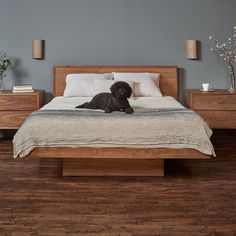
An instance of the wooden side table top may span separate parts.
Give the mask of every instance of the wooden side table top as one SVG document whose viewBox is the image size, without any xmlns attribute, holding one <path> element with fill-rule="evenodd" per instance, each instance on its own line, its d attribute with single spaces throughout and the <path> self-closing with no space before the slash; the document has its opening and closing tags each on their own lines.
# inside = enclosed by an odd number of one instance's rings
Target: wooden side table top
<svg viewBox="0 0 236 236">
<path fill-rule="evenodd" d="M 234 96 L 235 95 L 236 97 L 236 93 L 231 93 L 226 89 L 215 89 L 212 91 L 202 91 L 199 89 L 188 89 L 187 88 L 186 93 L 192 93 L 207 94 L 224 94 L 228 95 L 229 94 Z"/>
<path fill-rule="evenodd" d="M 4 91 L 0 92 L 0 96 L 9 95 L 25 95 L 29 94 L 27 95 L 32 95 L 44 93 L 44 90 L 35 90 L 32 92 L 14 92 L 11 90 L 2 90 Z"/>
</svg>

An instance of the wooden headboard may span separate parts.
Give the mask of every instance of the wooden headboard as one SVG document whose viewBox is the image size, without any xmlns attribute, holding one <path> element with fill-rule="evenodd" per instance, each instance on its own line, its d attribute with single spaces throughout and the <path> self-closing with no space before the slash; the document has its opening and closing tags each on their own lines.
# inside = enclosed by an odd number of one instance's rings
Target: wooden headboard
<svg viewBox="0 0 236 236">
<path fill-rule="evenodd" d="M 132 72 L 134 73 L 141 72 L 160 73 L 161 76 L 160 81 L 160 88 L 163 94 L 167 96 L 171 96 L 178 99 L 178 75 L 176 66 L 72 66 L 68 66 L 55 65 L 54 68 L 54 90 L 53 92 L 54 96 L 62 96 L 64 91 L 66 75 L 73 73 L 100 73 L 123 72 Z"/>
</svg>

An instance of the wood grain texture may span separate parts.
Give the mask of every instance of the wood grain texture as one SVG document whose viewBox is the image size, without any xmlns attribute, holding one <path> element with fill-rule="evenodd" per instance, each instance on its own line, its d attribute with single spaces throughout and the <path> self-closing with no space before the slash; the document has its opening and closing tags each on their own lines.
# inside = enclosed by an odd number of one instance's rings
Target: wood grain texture
<svg viewBox="0 0 236 236">
<path fill-rule="evenodd" d="M 61 159 L 44 159 L 12 158 L 12 140 L 0 140 L 0 235 L 7 236 L 31 236 L 35 235 L 54 236 L 153 236 L 161 235 L 166 236 L 174 235 L 181 236 L 207 236 L 212 235 L 233 236 L 236 232 L 236 166 L 235 136 L 226 137 L 222 136 L 213 139 L 217 157 L 209 160 L 166 160 L 165 167 L 165 177 L 68 177 L 61 179 Z"/>
<path fill-rule="evenodd" d="M 51 148 L 43 147 L 35 149 L 27 156 L 33 158 L 63 158 L 62 168 L 63 170 L 63 176 L 125 176 L 126 173 L 129 176 L 164 176 L 164 159 L 208 159 L 211 157 L 193 149 L 166 149 L 132 148 Z"/>
<path fill-rule="evenodd" d="M 191 107 L 192 109 L 197 110 L 204 110 L 231 111 L 235 111 L 236 109 L 236 93 L 231 93 L 227 92 L 224 90 L 216 90 L 212 92 L 188 91 L 189 95 L 188 103 Z"/>
<path fill-rule="evenodd" d="M 40 90 L 36 90 L 35 92 L 29 93 L 14 93 L 11 91 L 5 91 L 2 93 L 0 93 L 0 129 L 18 129 L 29 114 L 38 109 L 42 107 L 44 103 L 44 91 Z"/>
<path fill-rule="evenodd" d="M 217 129 L 235 129 L 236 127 L 236 111 L 213 111 L 197 110 L 197 112 L 207 123 L 210 127 Z"/>
<path fill-rule="evenodd" d="M 166 95 L 171 96 L 178 99 L 178 71 L 176 66 L 61 66 L 57 65 L 59 66 L 54 66 L 54 96 L 59 96 L 63 95 L 64 90 L 65 86 L 65 78 L 67 74 L 74 73 L 101 73 L 124 72 L 131 72 L 135 73 L 140 72 L 161 73 L 160 83 L 160 87 L 163 94 Z"/>
<path fill-rule="evenodd" d="M 45 158 L 85 158 L 83 157 L 90 158 L 106 158 L 108 159 L 113 158 L 134 159 L 132 158 L 147 159 L 151 158 L 160 159 L 164 159 L 162 158 L 168 159 L 172 158 L 177 159 L 208 159 L 211 157 L 193 149 L 174 149 L 142 148 L 59 148 L 53 148 L 43 147 L 41 148 L 37 148 L 32 151 L 29 156 L 33 158 L 38 158 L 36 157 Z"/>
<path fill-rule="evenodd" d="M 72 158 L 74 159 L 65 158 L 63 161 L 63 176 L 164 176 L 164 159 L 139 159 L 109 158 L 111 159 L 103 158 L 99 159 L 95 158 L 84 158 L 78 159 Z"/>
<path fill-rule="evenodd" d="M 236 129 L 236 93 L 230 93 L 226 90 L 216 90 L 212 92 L 201 92 L 198 90 L 186 90 L 186 102 L 187 106 L 195 111 L 200 115 L 201 115 L 211 128 L 230 129 Z"/>
<path fill-rule="evenodd" d="M 0 95 L 0 110 L 22 111 L 27 110 L 32 110 L 37 109 L 37 98 L 36 96 L 28 95 L 23 96 L 15 95 L 14 96 L 10 94 L 9 95 L 1 96 L 1 93 Z"/>
<path fill-rule="evenodd" d="M 18 129 L 20 126 L 24 121 L 32 112 L 33 111 L 0 111 L 0 129 Z"/>
</svg>

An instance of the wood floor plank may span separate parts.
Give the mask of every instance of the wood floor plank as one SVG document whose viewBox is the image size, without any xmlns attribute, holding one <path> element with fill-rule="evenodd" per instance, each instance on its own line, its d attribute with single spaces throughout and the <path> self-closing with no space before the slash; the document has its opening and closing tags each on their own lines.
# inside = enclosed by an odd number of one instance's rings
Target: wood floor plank
<svg viewBox="0 0 236 236">
<path fill-rule="evenodd" d="M 212 139 L 216 150 L 217 157 L 209 160 L 167 160 L 165 164 L 165 177 L 61 177 L 61 170 L 62 161 L 54 159 L 12 159 L 12 140 L 0 139 L 0 236 L 35 236 L 39 235 L 48 236 L 63 235 L 78 236 L 116 236 L 120 235 L 124 236 L 189 235 L 197 236 L 212 235 L 236 235 L 236 146 L 235 137 L 216 138 Z"/>
</svg>

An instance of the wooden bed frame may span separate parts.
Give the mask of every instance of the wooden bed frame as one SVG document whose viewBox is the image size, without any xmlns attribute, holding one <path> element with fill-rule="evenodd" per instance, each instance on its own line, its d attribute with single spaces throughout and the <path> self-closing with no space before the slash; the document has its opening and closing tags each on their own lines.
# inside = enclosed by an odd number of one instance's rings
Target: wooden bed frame
<svg viewBox="0 0 236 236">
<path fill-rule="evenodd" d="M 63 158 L 63 176 L 164 176 L 164 159 L 205 159 L 211 157 L 193 149 L 173 149 L 141 148 L 59 148 L 46 148 L 43 147 L 34 149 L 29 156 L 43 158 Z M 160 85 L 161 90 L 164 95 L 172 96 L 178 100 L 178 70 L 176 66 L 54 66 L 54 96 L 59 96 L 63 95 L 66 75 L 72 73 L 99 73 L 122 72 L 144 72 L 159 73 L 161 74 Z"/>
</svg>

